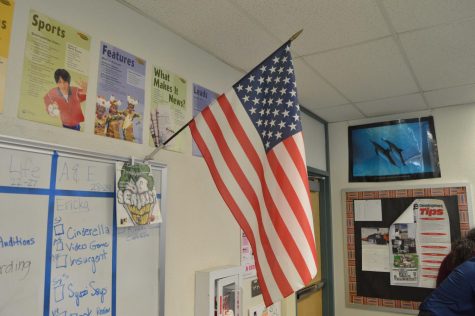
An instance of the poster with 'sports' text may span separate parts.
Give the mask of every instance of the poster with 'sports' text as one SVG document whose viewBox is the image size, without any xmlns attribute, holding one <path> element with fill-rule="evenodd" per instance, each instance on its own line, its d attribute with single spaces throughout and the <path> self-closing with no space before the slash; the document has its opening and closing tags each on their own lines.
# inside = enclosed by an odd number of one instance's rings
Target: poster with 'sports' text
<svg viewBox="0 0 475 316">
<path fill-rule="evenodd" d="M 20 103 L 18 109 L 18 116 L 23 119 L 75 130 L 82 131 L 83 127 L 87 93 L 89 64 L 89 53 L 91 41 L 90 36 L 69 25 L 64 24 L 37 11 L 31 10 L 29 15 L 21 84 Z"/>
</svg>

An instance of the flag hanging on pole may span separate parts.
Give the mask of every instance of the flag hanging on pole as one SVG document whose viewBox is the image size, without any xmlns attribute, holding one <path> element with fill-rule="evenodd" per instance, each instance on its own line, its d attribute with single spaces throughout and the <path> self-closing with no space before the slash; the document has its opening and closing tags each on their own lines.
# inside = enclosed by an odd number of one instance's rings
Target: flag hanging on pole
<svg viewBox="0 0 475 316">
<path fill-rule="evenodd" d="M 203 155 L 218 190 L 250 242 L 254 253 L 258 280 L 267 307 L 307 285 L 317 273 L 317 261 L 302 130 L 293 65 L 290 53 L 290 41 L 281 47 L 206 108 L 190 122 L 190 129 L 193 137 Z"/>
</svg>

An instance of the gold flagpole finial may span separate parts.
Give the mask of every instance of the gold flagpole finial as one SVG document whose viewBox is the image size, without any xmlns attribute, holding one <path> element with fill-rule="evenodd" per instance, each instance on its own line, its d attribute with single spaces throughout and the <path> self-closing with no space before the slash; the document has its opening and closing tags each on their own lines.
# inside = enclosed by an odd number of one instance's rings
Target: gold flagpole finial
<svg viewBox="0 0 475 316">
<path fill-rule="evenodd" d="M 303 29 L 300 30 L 293 35 L 292 36 L 290 39 L 290 41 L 293 41 L 300 36 L 300 35 L 303 31 Z"/>
</svg>

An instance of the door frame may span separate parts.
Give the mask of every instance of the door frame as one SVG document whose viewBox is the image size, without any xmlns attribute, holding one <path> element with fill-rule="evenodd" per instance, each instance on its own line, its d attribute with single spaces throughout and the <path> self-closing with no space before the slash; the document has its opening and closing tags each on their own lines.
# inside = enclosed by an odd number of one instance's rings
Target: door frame
<svg viewBox="0 0 475 316">
<path fill-rule="evenodd" d="M 332 226 L 332 221 L 330 199 L 330 177 L 328 176 L 328 172 L 311 167 L 307 167 L 309 178 L 318 178 L 320 186 L 319 202 L 320 212 L 320 225 L 319 229 L 320 233 L 320 246 L 321 264 L 324 268 L 322 270 L 322 282 L 324 282 L 322 296 L 322 315 L 329 316 L 334 316 L 334 291 L 333 268 Z"/>
</svg>

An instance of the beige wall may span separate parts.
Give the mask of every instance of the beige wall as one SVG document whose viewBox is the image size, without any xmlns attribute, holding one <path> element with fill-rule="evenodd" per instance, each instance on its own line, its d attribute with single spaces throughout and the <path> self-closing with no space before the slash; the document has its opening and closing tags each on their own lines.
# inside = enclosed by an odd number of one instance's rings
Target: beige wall
<svg viewBox="0 0 475 316">
<path fill-rule="evenodd" d="M 475 180 L 475 165 L 473 161 L 475 154 L 475 105 L 466 105 L 456 107 L 435 109 L 429 112 L 408 114 L 401 116 L 386 117 L 377 119 L 349 122 L 333 123 L 329 125 L 330 162 L 331 182 L 332 220 L 334 274 L 335 288 L 335 316 L 347 316 L 396 315 L 393 313 L 371 311 L 345 307 L 344 253 L 343 222 L 342 212 L 341 190 L 348 188 L 385 188 L 398 187 L 410 185 L 456 183 L 465 182 L 471 185 Z M 369 123 L 375 121 L 381 121 L 420 116 L 433 115 L 438 146 L 442 177 L 436 179 L 392 182 L 386 183 L 348 183 L 348 126 Z M 473 191 L 471 198 L 473 202 Z"/>
<path fill-rule="evenodd" d="M 8 70 L 4 111 L 0 116 L 0 134 L 12 136 L 78 148 L 95 152 L 142 158 L 153 149 L 147 145 L 134 144 L 93 135 L 94 109 L 99 57 L 99 45 L 102 40 L 145 59 L 147 63 L 146 88 L 146 106 L 150 100 L 151 65 L 161 66 L 182 76 L 187 79 L 188 89 L 187 93 L 188 103 L 187 115 L 191 119 L 191 87 L 194 82 L 221 93 L 243 75 L 151 21 L 135 13 L 115 1 L 109 0 L 92 1 L 52 0 L 17 0 L 15 12 Z M 194 315 L 194 271 L 216 266 L 239 263 L 239 229 L 216 190 L 203 160 L 191 156 L 191 139 L 189 131 L 184 131 L 187 146 L 184 154 L 161 151 L 155 159 L 168 165 L 168 178 L 166 256 L 165 315 Z M 28 17 L 31 8 L 62 22 L 73 26 L 92 36 L 90 56 L 89 83 L 85 132 L 78 132 L 17 119 L 17 113 Z M 149 119 L 147 114 L 144 121 L 144 133 Z"/>
<path fill-rule="evenodd" d="M 97 79 L 100 41 L 104 41 L 146 60 L 147 64 L 145 95 L 146 110 L 144 121 L 144 141 L 149 120 L 147 108 L 150 100 L 151 69 L 153 65 L 161 66 L 184 77 L 187 81 L 187 116 L 191 119 L 191 87 L 194 82 L 217 92 L 222 92 L 229 88 L 242 74 L 160 26 L 112 0 L 80 0 L 17 0 L 15 10 L 8 68 L 4 111 L 0 116 L 0 135 L 4 135 L 72 147 L 94 152 L 142 158 L 154 149 L 146 145 L 134 144 L 93 135 L 93 127 Z M 165 316 L 194 316 L 194 289 L 195 271 L 223 265 L 240 265 L 240 232 L 237 224 L 216 190 L 203 159 L 191 156 L 191 134 L 186 129 L 184 133 L 186 148 L 185 153 L 175 153 L 162 150 L 156 156 L 156 160 L 168 166 L 166 255 Z M 18 119 L 17 114 L 29 9 L 34 9 L 59 21 L 70 25 L 90 35 L 92 39 L 90 55 L 89 80 L 85 132 L 78 132 Z M 324 138 L 322 125 L 306 117 L 303 127 L 319 135 L 314 135 L 307 151 L 310 165 L 325 170 Z M 243 291 L 243 312 L 247 316 L 247 308 L 262 301 L 262 297 L 250 298 L 250 280 L 245 280 Z M 283 303 L 283 311 L 289 311 L 286 315 L 293 315 L 294 305 L 292 297 L 288 303 Z"/>
</svg>

